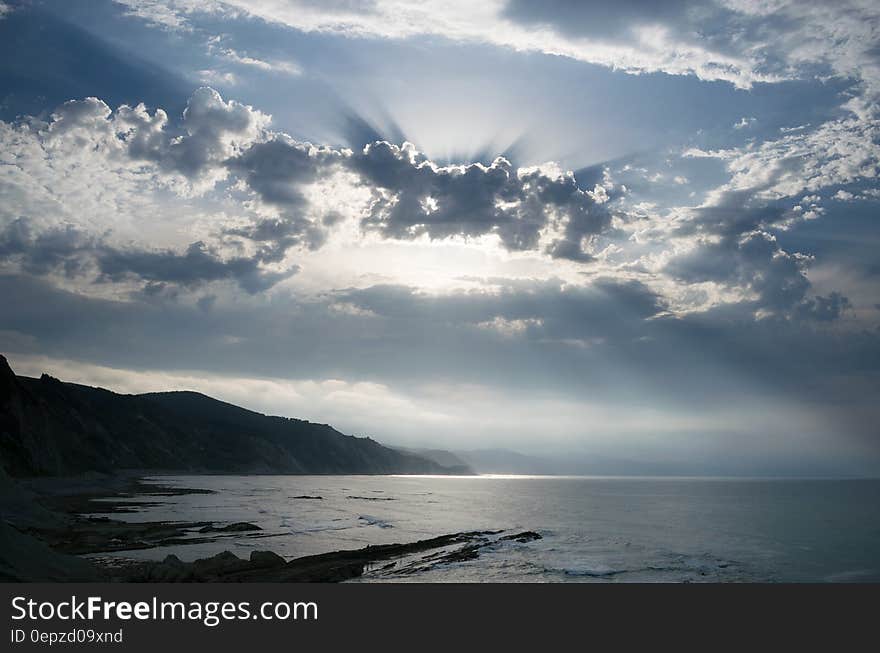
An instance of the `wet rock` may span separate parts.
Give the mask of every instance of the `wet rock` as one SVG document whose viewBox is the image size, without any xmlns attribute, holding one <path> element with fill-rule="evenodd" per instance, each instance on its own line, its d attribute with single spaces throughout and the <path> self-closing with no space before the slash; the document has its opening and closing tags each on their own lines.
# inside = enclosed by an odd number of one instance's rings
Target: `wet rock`
<svg viewBox="0 0 880 653">
<path fill-rule="evenodd" d="M 377 501 L 393 501 L 397 499 L 390 497 L 369 497 L 363 496 L 349 495 L 345 498 L 354 500 Z"/>
<path fill-rule="evenodd" d="M 21 532 L 0 517 L 0 582 L 60 582 L 64 581 L 89 582 L 105 580 L 104 574 L 87 560 L 59 553 L 50 549 L 45 543 L 30 535 Z"/>
<path fill-rule="evenodd" d="M 147 580 L 154 582 L 188 582 L 197 580 L 189 564 L 182 562 L 176 555 L 169 555 L 162 561 L 157 563 L 149 564 L 144 571 Z"/>
<path fill-rule="evenodd" d="M 463 562 L 477 559 L 484 548 L 504 539 L 526 542 L 542 538 L 539 534 L 529 530 L 495 539 L 496 531 L 473 531 L 443 535 L 415 542 L 367 546 L 361 549 L 337 551 L 298 558 L 288 561 L 271 551 L 254 551 L 246 561 L 228 551 L 189 563 L 182 562 L 175 556 L 167 556 L 162 562 L 138 563 L 120 570 L 116 577 L 130 581 L 177 582 L 340 582 L 361 576 L 365 573 L 380 574 L 403 574 L 420 572 L 439 564 Z M 413 562 L 405 563 L 406 558 L 425 553 Z"/>
<path fill-rule="evenodd" d="M 284 566 L 286 563 L 285 559 L 279 555 L 271 551 L 254 551 L 250 553 L 249 562 L 254 566 L 265 568 Z"/>
<path fill-rule="evenodd" d="M 259 526 L 246 522 L 237 522 L 220 527 L 216 527 L 212 525 L 209 525 L 199 529 L 198 533 L 225 532 L 239 532 L 258 531 L 262 530 Z"/>
<path fill-rule="evenodd" d="M 224 551 L 210 558 L 198 559 L 192 563 L 193 572 L 202 577 L 219 576 L 246 569 L 250 565 L 249 561 L 245 561 L 229 551 Z"/>
<path fill-rule="evenodd" d="M 525 543 L 542 539 L 542 537 L 539 533 L 532 531 L 525 531 L 520 533 L 503 536 L 499 538 L 499 541 L 515 541 L 519 543 Z"/>
<path fill-rule="evenodd" d="M 75 518 L 62 528 L 42 529 L 36 530 L 36 534 L 54 549 L 64 553 L 75 554 L 97 553 L 151 548 L 155 546 L 166 546 L 182 543 L 197 543 L 199 538 L 184 539 L 188 530 L 205 526 L 205 522 L 195 523 L 145 522 L 141 523 L 110 520 Z"/>
<path fill-rule="evenodd" d="M 439 558 L 439 562 L 448 563 L 469 561 L 477 559 L 483 544 L 475 544 L 466 546 L 442 556 Z"/>
</svg>

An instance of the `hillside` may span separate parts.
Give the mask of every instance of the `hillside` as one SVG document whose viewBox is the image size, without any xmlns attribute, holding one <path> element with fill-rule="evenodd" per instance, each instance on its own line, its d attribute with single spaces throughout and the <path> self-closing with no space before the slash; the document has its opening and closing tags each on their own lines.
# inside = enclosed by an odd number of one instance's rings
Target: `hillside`
<svg viewBox="0 0 880 653">
<path fill-rule="evenodd" d="M 344 435 L 329 426 L 296 419 L 267 416 L 192 392 L 169 392 L 126 396 L 103 389 L 63 382 L 45 374 L 39 379 L 15 376 L 4 357 L 0 355 L 0 465 L 10 476 L 70 475 L 89 471 L 148 470 L 171 472 L 210 472 L 327 474 L 450 473 L 446 467 L 424 457 L 383 446 L 371 439 Z"/>
</svg>

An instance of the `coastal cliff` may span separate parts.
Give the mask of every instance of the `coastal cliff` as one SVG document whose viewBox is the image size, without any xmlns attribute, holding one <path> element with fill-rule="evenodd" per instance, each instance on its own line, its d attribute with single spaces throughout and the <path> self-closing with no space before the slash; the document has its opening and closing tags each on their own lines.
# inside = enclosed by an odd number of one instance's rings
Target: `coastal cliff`
<svg viewBox="0 0 880 653">
<path fill-rule="evenodd" d="M 423 456 L 386 447 L 372 439 L 348 436 L 327 425 L 289 418 L 264 415 L 193 392 L 171 392 L 125 395 L 99 388 L 66 383 L 44 373 L 39 379 L 15 376 L 6 359 L 0 355 L 0 469 L 11 476 L 53 476 L 125 470 L 203 473 L 377 474 L 408 473 L 425 474 L 472 473 L 468 468 L 448 468 Z"/>
</svg>

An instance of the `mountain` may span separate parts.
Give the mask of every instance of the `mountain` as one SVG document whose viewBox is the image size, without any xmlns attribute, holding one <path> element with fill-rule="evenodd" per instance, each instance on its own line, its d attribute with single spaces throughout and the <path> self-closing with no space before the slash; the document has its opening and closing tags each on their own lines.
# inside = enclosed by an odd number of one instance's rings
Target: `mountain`
<svg viewBox="0 0 880 653">
<path fill-rule="evenodd" d="M 560 461 L 530 456 L 506 449 L 485 449 L 481 450 L 456 451 L 455 456 L 478 473 L 483 474 L 527 474 L 550 475 L 568 473 L 565 465 Z"/>
<path fill-rule="evenodd" d="M 4 356 L 0 356 L 0 466 L 11 476 L 70 475 L 89 471 L 110 472 L 124 469 L 175 472 L 287 473 L 296 474 L 373 474 L 406 473 L 431 474 L 459 473 L 424 457 L 383 446 L 371 439 L 344 435 L 329 426 L 291 418 L 267 416 L 193 392 L 170 392 L 128 395 L 61 381 L 45 374 L 38 379 L 15 376 Z"/>
<path fill-rule="evenodd" d="M 492 449 L 451 451 L 439 449 L 411 448 L 397 447 L 402 451 L 418 455 L 450 469 L 450 473 L 461 474 L 507 474 L 530 475 L 550 475 L 579 474 L 579 465 L 568 460 L 536 457 L 522 454 L 515 451 L 500 448 Z"/>
<path fill-rule="evenodd" d="M 447 468 L 450 474 L 471 475 L 475 473 L 472 467 L 457 455 L 450 451 L 438 449 L 410 448 L 397 447 L 397 449 L 406 453 L 414 454 L 432 461 L 443 467 Z"/>
<path fill-rule="evenodd" d="M 511 450 L 498 448 L 490 449 L 449 451 L 440 449 L 410 448 L 397 447 L 402 451 L 418 455 L 450 469 L 450 473 L 460 474 L 505 474 L 528 475 L 561 475 L 582 473 L 583 462 L 564 459 L 546 458 L 526 455 Z"/>
<path fill-rule="evenodd" d="M 505 449 L 484 449 L 480 450 L 455 451 L 454 456 L 479 474 L 561 475 L 591 475 L 606 476 L 610 475 L 633 476 L 697 475 L 705 472 L 705 467 L 692 467 L 631 459 L 609 457 L 591 452 L 571 452 L 566 455 L 532 456 Z"/>
</svg>

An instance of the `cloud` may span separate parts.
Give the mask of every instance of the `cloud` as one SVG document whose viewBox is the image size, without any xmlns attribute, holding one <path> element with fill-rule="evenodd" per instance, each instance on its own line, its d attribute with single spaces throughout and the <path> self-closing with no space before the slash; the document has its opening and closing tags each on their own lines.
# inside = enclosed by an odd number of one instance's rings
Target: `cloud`
<svg viewBox="0 0 880 653">
<path fill-rule="evenodd" d="M 274 134 L 270 139 L 255 144 L 235 157 L 228 159 L 225 163 L 226 167 L 246 183 L 248 188 L 265 204 L 277 210 L 277 216 L 260 218 L 247 226 L 230 229 L 227 233 L 242 236 L 264 244 L 281 256 L 290 247 L 301 245 L 314 249 L 324 244 L 330 223 L 311 210 L 305 191 L 305 187 L 331 175 L 333 171 L 345 162 L 349 152 L 298 142 L 283 134 Z"/>
<path fill-rule="evenodd" d="M 733 129 L 740 130 L 745 129 L 750 127 L 758 120 L 754 117 L 742 117 L 738 122 L 733 125 Z"/>
<path fill-rule="evenodd" d="M 165 29 L 177 31 L 191 31 L 187 15 L 202 8 L 209 9 L 209 4 L 200 0 L 189 1 L 185 0 L 174 0 L 170 3 L 166 0 L 113 0 L 120 4 L 126 6 L 126 14 L 146 20 L 149 24 Z"/>
<path fill-rule="evenodd" d="M 870 378 L 878 362 L 878 332 L 839 333 L 823 323 L 769 319 L 758 321 L 721 309 L 683 317 L 666 315 L 661 300 L 640 284 L 611 280 L 579 286 L 549 283 L 506 284 L 494 290 L 430 296 L 407 287 L 378 286 L 329 294 L 319 299 L 252 296 L 240 301 L 218 296 L 208 310 L 185 302 L 156 302 L 144 297 L 103 300 L 63 291 L 33 277 L 0 275 L 0 295 L 17 310 L 0 313 L 0 346 L 6 353 L 33 354 L 134 370 L 193 371 L 201 379 L 233 375 L 237 378 L 342 379 L 348 384 L 380 384 L 399 396 L 433 388 L 440 410 L 450 410 L 449 397 L 491 387 L 492 395 L 481 405 L 500 410 L 511 403 L 536 409 L 543 397 L 563 406 L 602 406 L 601 420 L 567 424 L 560 436 L 602 438 L 618 433 L 633 410 L 660 408 L 672 415 L 705 413 L 710 421 L 735 399 L 737 407 L 762 405 L 767 415 L 755 413 L 755 428 L 779 423 L 780 438 L 801 434 L 809 421 L 795 406 L 809 405 L 833 425 L 837 447 L 848 434 L 875 435 L 855 413 L 877 414 Z M 511 432 L 527 440 L 536 436 L 516 428 Z M 347 302 L 363 307 L 359 311 L 341 310 Z M 405 426 L 416 422 L 399 413 Z M 438 427 L 436 437 L 442 437 L 447 424 Z"/>
<path fill-rule="evenodd" d="M 232 48 L 221 46 L 221 37 L 213 37 L 208 44 L 208 50 L 212 55 L 217 56 L 237 65 L 253 68 L 266 72 L 281 74 L 291 76 L 298 76 L 302 74 L 301 67 L 293 61 L 275 60 L 270 61 L 244 54 Z"/>
<path fill-rule="evenodd" d="M 9 223 L 0 233 L 0 263 L 18 259 L 23 270 L 31 274 L 46 275 L 60 268 L 67 277 L 75 277 L 83 271 L 84 263 L 81 256 L 92 249 L 94 244 L 91 239 L 71 225 L 52 228 L 35 235 L 27 219 L 19 218 Z"/>
<path fill-rule="evenodd" d="M 197 178 L 205 173 L 220 170 L 222 163 L 260 138 L 270 121 L 270 117 L 246 105 L 233 101 L 224 101 L 218 92 L 208 87 L 203 87 L 196 90 L 190 98 L 183 114 L 182 127 L 185 133 L 179 136 L 171 136 L 165 128 L 167 124 L 167 114 L 159 108 L 151 116 L 143 104 L 133 107 L 121 106 L 115 120 L 118 135 L 127 146 L 129 156 L 135 159 L 153 161 L 162 166 L 181 173 L 190 178 Z"/>
<path fill-rule="evenodd" d="M 788 253 L 779 247 L 775 237 L 763 231 L 752 231 L 739 236 L 726 236 L 715 242 L 703 241 L 690 251 L 671 259 L 665 270 L 676 279 L 689 283 L 712 281 L 748 289 L 755 297 L 753 304 L 755 310 L 772 312 L 800 317 L 816 316 L 825 319 L 836 319 L 848 301 L 838 294 L 829 298 L 805 299 L 810 287 L 805 271 L 811 259 L 805 255 Z"/>
<path fill-rule="evenodd" d="M 18 140 L 17 146 L 21 147 L 20 137 L 26 135 L 38 141 L 49 155 L 59 159 L 89 156 L 102 157 L 107 161 L 135 168 L 131 163 L 148 162 L 155 163 L 160 171 L 169 175 L 182 175 L 192 183 L 208 178 L 207 188 L 216 183 L 218 174 L 224 174 L 222 163 L 261 138 L 271 118 L 251 107 L 232 100 L 226 102 L 214 89 L 203 87 L 196 90 L 188 100 L 179 128 L 170 126 L 168 114 L 159 107 L 151 113 L 144 104 L 120 106 L 114 113 L 104 101 L 94 97 L 67 101 L 54 110 L 48 124 L 32 119 L 17 125 L 18 134 L 12 133 L 16 126 L 5 123 L 7 140 Z"/>
<path fill-rule="evenodd" d="M 503 2 L 456 6 L 398 4 L 391 1 L 332 4 L 223 1 L 171 2 L 165 4 L 197 23 L 201 11 L 232 21 L 244 14 L 308 32 L 400 39 L 435 34 L 459 42 L 486 43 L 519 51 L 537 51 L 605 65 L 633 73 L 657 72 L 694 75 L 705 80 L 724 80 L 742 88 L 794 79 L 845 79 L 853 82 L 837 116 L 815 128 L 783 128 L 781 138 L 700 154 L 724 161 L 732 178 L 710 194 L 706 202 L 694 210 L 677 210 L 677 237 L 713 234 L 732 241 L 749 232 L 783 229 L 821 214 L 822 207 L 797 209 L 780 205 L 780 200 L 831 186 L 878 178 L 880 157 L 878 126 L 880 75 L 875 46 L 880 30 L 880 15 L 870 3 L 857 0 L 833 6 L 812 2 L 706 4 L 687 1 L 644 3 Z M 519 190 L 502 160 L 454 174 L 453 167 L 433 164 L 387 141 L 354 153 L 350 160 L 372 184 L 373 201 L 361 226 L 388 239 L 495 236 L 511 251 L 540 250 L 552 256 L 584 263 L 596 261 L 599 234 L 608 234 L 615 215 L 587 189 L 580 189 L 563 205 L 537 198 L 524 180 Z M 294 242 L 319 243 L 327 234 L 316 218 L 304 219 L 302 210 L 295 218 L 277 217 L 273 223 L 295 233 Z M 757 119 L 747 113 L 734 127 L 756 131 Z M 547 184 L 534 179 L 533 188 Z"/>
<path fill-rule="evenodd" d="M 563 3 L 548 3 L 546 10 L 521 11 L 525 5 L 498 0 L 483 3 L 413 4 L 396 0 L 378 0 L 371 2 L 314 3 L 310 1 L 281 3 L 270 0 L 256 2 L 240 0 L 117 0 L 134 14 L 167 29 L 189 29 L 192 20 L 203 14 L 233 18 L 242 13 L 307 32 L 331 33 L 353 37 L 377 37 L 399 39 L 421 36 L 440 36 L 451 40 L 490 44 L 519 51 L 536 51 L 616 68 L 635 73 L 660 71 L 672 74 L 696 74 L 708 80 L 724 79 L 746 88 L 756 81 L 777 79 L 760 71 L 760 63 L 743 51 L 724 52 L 709 42 L 676 39 L 677 34 L 663 25 L 653 31 L 623 34 L 616 26 L 639 15 L 629 6 L 630 15 L 613 16 L 606 10 L 605 30 L 598 36 L 567 28 L 572 25 L 591 25 L 587 12 L 573 19 Z M 671 19 L 676 12 L 652 12 Z M 649 5 L 641 5 L 641 11 L 652 11 Z"/>
<path fill-rule="evenodd" d="M 769 314 L 795 319 L 835 320 L 849 307 L 849 300 L 837 291 L 826 297 L 811 297 L 811 284 L 806 272 L 814 261 L 811 255 L 783 250 L 772 231 L 785 230 L 794 224 L 821 215 L 822 209 L 813 203 L 818 197 L 804 196 L 803 203 L 793 207 L 764 199 L 768 191 L 787 175 L 790 166 L 801 167 L 802 161 L 795 159 L 788 165 L 780 164 L 757 171 L 748 180 L 736 179 L 710 192 L 707 201 L 698 207 L 678 211 L 670 234 L 678 240 L 678 249 L 667 258 L 662 272 L 687 285 L 714 281 L 734 291 L 731 301 L 741 303 L 743 308 L 758 317 L 765 317 Z"/>
<path fill-rule="evenodd" d="M 144 182 L 185 194 L 203 194 L 231 175 L 229 188 L 242 181 L 242 188 L 260 200 L 256 216 L 249 225 L 227 228 L 225 234 L 251 239 L 263 248 L 262 260 L 280 260 L 291 246 L 320 247 L 338 220 L 332 213 L 312 207 L 305 190 L 341 171 L 350 174 L 350 184 L 368 189 L 370 198 L 362 210 L 361 227 L 385 238 L 399 239 L 497 236 L 504 247 L 514 251 L 543 251 L 554 257 L 584 262 L 591 261 L 590 239 L 608 229 L 611 221 L 607 184 L 581 190 L 573 174 L 552 165 L 517 169 L 501 156 L 491 164 L 438 165 L 410 145 L 376 141 L 355 152 L 298 141 L 268 129 L 269 117 L 247 105 L 224 99 L 214 90 L 204 87 L 194 91 L 177 126 L 160 107 L 151 112 L 144 104 L 120 106 L 115 112 L 97 98 L 67 101 L 53 112 L 49 123 L 32 122 L 8 128 L 8 142 L 26 136 L 56 159 L 81 157 L 84 151 L 110 168 L 123 167 L 132 176 L 145 176 Z"/>
<path fill-rule="evenodd" d="M 18 262 L 22 271 L 39 276 L 47 276 L 60 271 L 69 279 L 89 275 L 101 282 L 116 282 L 134 279 L 145 282 L 155 291 L 157 282 L 192 288 L 215 281 L 232 280 L 248 293 L 257 293 L 268 289 L 297 272 L 296 265 L 279 271 L 262 268 L 260 257 L 231 257 L 225 258 L 202 242 L 191 243 L 182 254 L 171 250 L 151 250 L 133 247 L 119 248 L 88 235 L 71 225 L 53 228 L 35 234 L 27 219 L 19 218 L 6 226 L 0 233 L 0 263 Z"/>
<path fill-rule="evenodd" d="M 852 305 L 847 297 L 838 292 L 832 292 L 826 297 L 816 297 L 803 301 L 797 306 L 797 310 L 804 317 L 815 320 L 825 322 L 830 322 L 839 319 L 842 313 L 847 310 L 852 308 Z"/>
<path fill-rule="evenodd" d="M 585 36 L 602 40 L 616 39 L 646 26 L 676 24 L 684 22 L 697 3 L 679 0 L 651 3 L 625 1 L 612 4 L 587 1 L 574 3 L 555 0 L 539 4 L 531 3 L 520 0 L 513 0 L 504 7 L 504 15 L 520 22 L 552 25 L 562 33 L 576 37 Z"/>
<path fill-rule="evenodd" d="M 55 110 L 46 124 L 30 118 L 17 124 L 0 123 L 5 160 L 9 165 L 0 181 L 8 199 L 0 213 L 5 218 L 4 259 L 16 260 L 30 273 L 50 274 L 63 263 L 67 277 L 84 276 L 93 271 L 103 282 L 138 279 L 145 282 L 164 282 L 189 287 L 215 281 L 232 280 L 249 293 L 265 290 L 296 273 L 297 266 L 267 267 L 282 262 L 278 253 L 259 248 L 243 254 L 234 252 L 216 236 L 213 243 L 196 241 L 182 247 L 156 248 L 144 225 L 155 221 L 154 215 L 169 209 L 158 200 L 168 189 L 186 196 L 203 194 L 228 175 L 225 163 L 264 135 L 268 116 L 235 101 L 224 101 L 214 89 L 202 88 L 192 93 L 179 126 L 172 125 L 163 109 L 148 110 L 143 104 L 119 107 L 115 112 L 97 98 L 67 101 Z M 142 243 L 123 243 L 107 229 L 124 225 L 142 209 L 142 224 L 132 225 Z"/>
<path fill-rule="evenodd" d="M 729 3 L 717 4 L 683 0 L 651 3 L 635 2 L 570 2 L 563 0 L 535 3 L 517 0 L 505 1 L 414 4 L 401 0 L 325 3 L 266 0 L 116 0 L 134 14 L 168 29 L 188 29 L 201 13 L 231 19 L 244 14 L 304 31 L 337 34 L 353 37 L 410 38 L 418 36 L 440 36 L 454 41 L 484 43 L 520 51 L 536 51 L 637 73 L 693 74 L 705 80 L 725 80 L 745 89 L 758 82 L 770 82 L 827 72 L 846 77 L 866 77 L 872 84 L 880 78 L 872 53 L 878 30 L 878 15 L 870 1 L 858 0 L 832 5 L 818 2 Z"/>
<path fill-rule="evenodd" d="M 637 281 L 599 278 L 586 285 L 572 286 L 554 280 L 516 284 L 497 280 L 502 286 L 495 292 L 473 292 L 436 296 L 426 295 L 406 286 L 378 286 L 338 293 L 336 299 L 380 317 L 400 320 L 435 321 L 455 325 L 465 325 L 502 331 L 520 325 L 522 335 L 537 341 L 587 345 L 596 340 L 633 338 L 633 334 L 640 334 L 644 321 L 659 315 L 665 310 L 662 300 L 651 290 Z"/>
<path fill-rule="evenodd" d="M 189 245 L 182 254 L 172 251 L 152 251 L 137 249 L 126 250 L 104 247 L 98 250 L 96 256 L 101 280 L 118 281 L 130 276 L 150 282 L 168 282 L 185 286 L 197 286 L 207 282 L 234 279 L 246 292 L 255 293 L 266 290 L 297 272 L 298 268 L 294 266 L 281 271 L 272 271 L 261 268 L 259 258 L 237 257 L 224 259 L 202 242 L 196 242 Z"/>
<path fill-rule="evenodd" d="M 499 156 L 488 166 L 481 164 L 440 166 L 432 162 L 408 143 L 398 146 L 381 141 L 367 145 L 360 153 L 353 155 L 350 165 L 376 192 L 368 215 L 363 222 L 365 228 L 376 230 L 386 237 L 405 239 L 427 235 L 431 238 L 496 234 L 507 250 L 537 250 L 546 231 L 549 239 L 545 247 L 550 256 L 588 262 L 592 257 L 585 250 L 583 238 L 601 233 L 610 225 L 610 214 L 602 205 L 607 198 L 601 185 L 595 191 L 586 191 L 579 188 L 573 174 L 539 167 L 515 170 L 508 160 Z"/>
<path fill-rule="evenodd" d="M 277 406 L 320 406 L 319 420 L 353 412 L 411 434 L 432 423 L 438 435 L 484 429 L 522 437 L 612 438 L 650 431 L 694 445 L 729 414 L 731 450 L 746 432 L 760 433 L 762 453 L 807 431 L 830 431 L 823 454 L 851 434 L 874 437 L 879 336 L 871 254 L 868 216 L 879 172 L 873 11 L 864 4 L 829 10 L 809 3 L 532 3 L 427 4 L 182 0 L 126 1 L 129 10 L 168 29 L 193 29 L 198 67 L 235 77 L 261 104 L 272 95 L 249 80 L 280 81 L 289 58 L 252 37 L 268 35 L 296 48 L 278 27 L 242 30 L 254 16 L 320 34 L 306 40 L 333 48 L 332 34 L 374 39 L 354 49 L 381 56 L 401 49 L 373 43 L 375 37 L 402 39 L 424 35 L 563 56 L 639 73 L 663 71 L 759 88 L 752 94 L 655 75 L 642 81 L 649 87 L 697 88 L 712 100 L 734 98 L 714 125 L 704 114 L 684 158 L 656 149 L 572 173 L 551 162 L 525 167 L 512 155 L 437 160 L 407 141 L 391 119 L 386 130 L 350 118 L 348 148 L 284 135 L 259 108 L 201 87 L 183 105 L 80 97 L 39 115 L 0 123 L 0 298 L 15 310 L 0 312 L 0 348 L 134 371 L 171 370 L 156 385 L 206 379 L 204 388 L 249 404 L 272 392 Z M 511 65 L 526 84 L 537 70 L 591 77 L 583 66 L 469 47 L 460 56 L 487 56 L 474 75 Z M 776 100 L 795 86 L 822 100 L 790 116 L 792 128 L 779 129 Z M 828 248 L 858 240 L 864 259 L 857 274 L 839 274 Z M 585 143 L 618 139 L 599 114 L 579 116 Z M 537 107 L 566 139 L 564 111 Z M 683 123 L 706 110 L 682 93 Z M 423 81 L 456 104 L 461 98 L 432 76 Z M 642 83 L 601 72 L 611 90 Z M 457 120 L 439 105 L 417 120 L 442 116 L 452 130 Z M 784 79 L 814 80 L 768 90 L 762 84 Z M 221 28 L 225 35 L 205 51 L 208 34 Z M 610 99 L 600 87 L 596 102 L 629 99 L 628 91 Z M 285 119 L 309 113 L 277 105 Z M 819 90 L 815 78 L 846 77 Z M 505 125 L 516 116 L 486 110 Z M 295 84 L 307 93 L 318 74 Z M 314 124 L 294 124 L 294 134 L 307 133 Z"/>
<path fill-rule="evenodd" d="M 880 174 L 880 121 L 873 119 L 866 120 L 851 114 L 844 117 L 829 121 L 808 132 L 800 131 L 787 133 L 781 138 L 768 140 L 756 145 L 708 152 L 694 151 L 685 152 L 685 156 L 706 156 L 723 160 L 732 176 L 730 181 L 716 192 L 736 191 L 753 192 L 758 199 L 771 200 L 796 196 L 802 193 L 817 191 L 828 186 L 840 186 L 866 179 L 877 179 Z"/>
<path fill-rule="evenodd" d="M 198 71 L 200 81 L 205 84 L 211 86 L 227 87 L 237 85 L 240 80 L 234 73 L 208 69 Z"/>
<path fill-rule="evenodd" d="M 610 208 L 619 194 L 607 170 L 590 175 L 593 190 L 581 188 L 574 174 L 551 164 L 517 169 L 502 156 L 486 164 L 439 165 L 408 143 L 373 142 L 356 151 L 302 142 L 269 129 L 269 117 L 250 106 L 223 98 L 210 87 L 195 90 L 178 124 L 161 109 L 124 105 L 114 111 L 96 97 L 66 102 L 53 112 L 49 121 L 26 120 L 16 125 L 2 124 L 9 159 L 22 174 L 13 180 L 23 199 L 8 216 L 7 251 L 31 274 L 63 271 L 69 279 L 93 272 L 103 283 L 129 281 L 192 289 L 203 284 L 232 280 L 249 294 L 268 290 L 300 270 L 287 259 L 290 249 L 320 250 L 336 231 L 354 226 L 363 234 L 395 241 L 495 237 L 503 249 L 596 265 L 600 244 L 619 242 L 610 250 L 625 258 L 627 230 L 611 224 L 632 219 L 621 209 Z M 787 208 L 771 200 L 815 188 L 805 171 L 816 170 L 825 183 L 844 183 L 876 173 L 871 147 L 852 138 L 852 129 L 871 129 L 856 118 L 844 118 L 808 134 L 791 134 L 758 147 L 701 153 L 725 161 L 732 176 L 698 207 L 677 209 L 671 222 L 653 232 L 643 228 L 642 239 L 670 238 L 675 249 L 646 281 L 658 292 L 669 292 L 668 281 L 685 286 L 712 282 L 732 291 L 722 301 L 742 302 L 749 315 L 779 314 L 795 319 L 837 319 L 848 306 L 846 297 L 812 297 L 806 272 L 811 256 L 783 251 L 769 231 L 822 213 L 819 206 Z M 202 237 L 164 248 L 110 238 L 69 220 L 44 221 L 47 211 L 31 199 L 45 187 L 27 186 L 33 175 L 29 168 L 51 162 L 44 178 L 56 179 L 59 166 L 84 174 L 81 159 L 120 175 L 119 183 L 108 183 L 126 198 L 167 190 L 190 198 L 221 188 L 231 209 L 241 208 L 241 216 L 217 220 Z M 835 124 L 842 130 L 833 159 L 821 164 L 816 148 L 837 134 Z M 540 318 L 494 315 L 485 319 L 516 329 Z M 337 185 L 316 195 L 315 189 L 332 179 Z M 30 240 L 13 232 L 27 227 Z"/>
<path fill-rule="evenodd" d="M 685 283 L 718 282 L 730 288 L 747 291 L 757 315 L 765 315 L 768 311 L 794 319 L 836 320 L 851 306 L 848 298 L 836 290 L 824 297 L 812 296 L 807 271 L 814 259 L 811 255 L 786 251 L 780 247 L 774 234 L 784 233 L 825 214 L 816 191 L 853 184 L 872 183 L 880 176 L 880 122 L 869 116 L 856 114 L 851 105 L 846 115 L 828 121 L 809 131 L 805 129 L 787 130 L 782 137 L 717 151 L 687 150 L 684 157 L 710 157 L 723 162 L 730 176 L 729 180 L 708 192 L 705 201 L 698 206 L 673 210 L 673 218 L 659 233 L 677 240 L 679 250 L 668 257 L 664 272 Z M 847 191 L 839 191 L 835 198 L 847 200 Z"/>
</svg>

